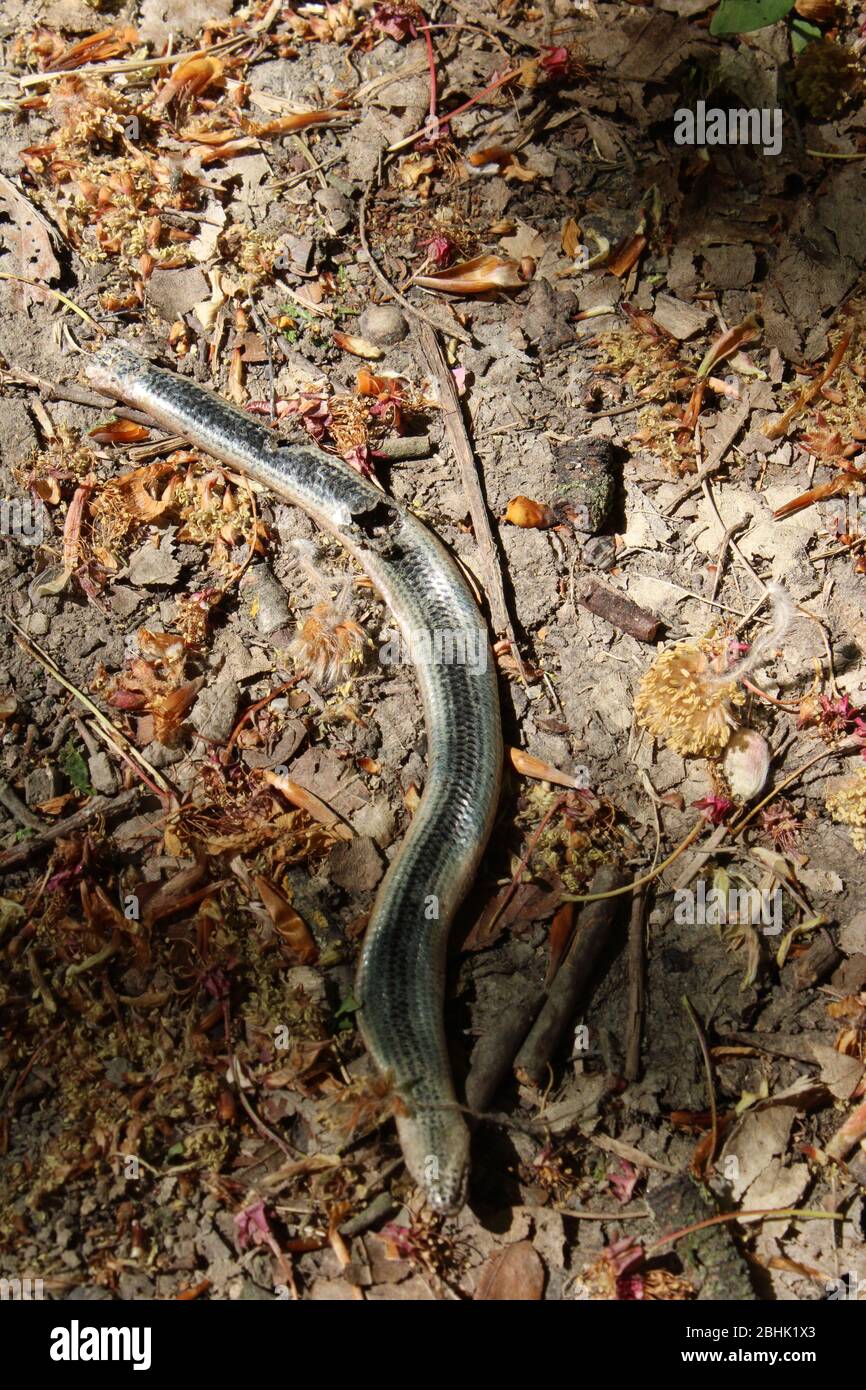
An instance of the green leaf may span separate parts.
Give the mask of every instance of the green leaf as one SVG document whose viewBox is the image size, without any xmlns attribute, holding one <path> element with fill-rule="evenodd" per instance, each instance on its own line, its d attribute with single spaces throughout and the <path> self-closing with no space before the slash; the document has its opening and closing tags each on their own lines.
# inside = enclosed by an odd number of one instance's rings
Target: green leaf
<svg viewBox="0 0 866 1390">
<path fill-rule="evenodd" d="M 71 740 L 62 748 L 59 761 L 62 769 L 70 782 L 76 789 L 85 794 L 92 794 L 92 789 L 89 782 L 87 765 L 82 755 Z"/>
<path fill-rule="evenodd" d="M 343 1033 L 351 1031 L 354 1026 L 353 1014 L 360 1008 L 360 1004 L 351 993 L 342 1001 L 334 1014 L 334 1021 L 338 1032 Z"/>
<path fill-rule="evenodd" d="M 784 17 L 793 8 L 794 0 L 722 0 L 710 24 L 710 33 L 716 36 L 722 36 L 750 32 L 772 24 Z"/>
<path fill-rule="evenodd" d="M 795 54 L 799 54 L 812 40 L 823 38 L 822 30 L 817 26 L 799 17 L 792 19 L 791 28 L 792 49 Z"/>
</svg>

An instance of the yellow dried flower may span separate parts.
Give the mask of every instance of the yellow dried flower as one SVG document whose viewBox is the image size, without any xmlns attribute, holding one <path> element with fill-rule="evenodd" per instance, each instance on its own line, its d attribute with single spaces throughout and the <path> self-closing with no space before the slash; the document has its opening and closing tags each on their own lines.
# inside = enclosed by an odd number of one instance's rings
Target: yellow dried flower
<svg viewBox="0 0 866 1390">
<path fill-rule="evenodd" d="M 637 721 L 679 754 L 718 755 L 727 744 L 734 726 L 733 707 L 743 703 L 745 696 L 734 681 L 719 680 L 724 675 L 728 638 L 709 635 L 697 641 L 681 642 L 658 657 L 641 680 L 634 706 Z"/>
<path fill-rule="evenodd" d="M 866 850 L 866 763 L 838 789 L 825 798 L 826 807 L 834 821 L 847 825 L 850 829 L 851 840 L 855 849 L 861 852 Z"/>
</svg>

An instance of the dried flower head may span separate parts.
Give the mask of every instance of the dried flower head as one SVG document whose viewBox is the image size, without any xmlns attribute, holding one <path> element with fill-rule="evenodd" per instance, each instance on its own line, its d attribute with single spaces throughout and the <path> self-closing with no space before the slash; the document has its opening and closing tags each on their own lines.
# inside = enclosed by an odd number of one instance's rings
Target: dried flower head
<svg viewBox="0 0 866 1390">
<path fill-rule="evenodd" d="M 853 705 L 846 694 L 831 700 L 828 696 L 809 694 L 800 701 L 797 728 L 814 727 L 823 741 L 833 748 L 852 735 L 862 738 L 866 735 L 866 726 L 859 708 Z"/>
<path fill-rule="evenodd" d="M 864 765 L 835 792 L 826 797 L 825 804 L 834 821 L 849 826 L 853 847 L 861 852 L 866 850 L 866 765 Z"/>
<path fill-rule="evenodd" d="M 669 747 L 682 754 L 718 755 L 727 744 L 735 723 L 732 709 L 744 702 L 744 695 L 735 682 L 724 679 L 728 656 L 729 643 L 727 637 L 709 634 L 698 641 L 681 642 L 658 657 L 641 680 L 634 706 L 637 720 L 656 737 L 664 740 Z"/>
<path fill-rule="evenodd" d="M 793 85 L 797 98 L 812 116 L 819 119 L 832 116 L 858 97 L 862 90 L 862 80 L 856 56 L 847 48 L 825 38 L 808 44 L 796 61 L 793 79 Z"/>
<path fill-rule="evenodd" d="M 344 680 L 361 664 L 366 637 L 363 627 L 332 603 L 327 602 L 315 605 L 309 615 L 301 624 L 288 650 L 298 669 L 306 672 L 313 686 L 329 689 Z"/>
<path fill-rule="evenodd" d="M 799 842 L 801 830 L 801 821 L 794 806 L 785 797 L 781 797 L 761 811 L 760 820 L 761 832 L 775 849 L 785 852 L 793 850 Z"/>
</svg>

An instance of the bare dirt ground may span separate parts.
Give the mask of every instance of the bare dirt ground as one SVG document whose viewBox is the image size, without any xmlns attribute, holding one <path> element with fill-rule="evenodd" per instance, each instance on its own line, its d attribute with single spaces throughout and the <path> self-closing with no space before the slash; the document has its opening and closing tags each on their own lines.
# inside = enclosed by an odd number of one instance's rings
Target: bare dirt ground
<svg viewBox="0 0 866 1390">
<path fill-rule="evenodd" d="M 864 561 L 858 463 L 866 438 L 864 28 L 853 5 L 821 5 L 805 48 L 787 20 L 743 36 L 713 37 L 707 3 L 595 4 L 232 6 L 229 0 L 150 0 L 121 6 L 5 1 L 0 12 L 0 339 L 4 648 L 0 687 L 0 1275 L 40 1278 L 54 1299 L 816 1298 L 863 1278 L 866 990 Z M 374 1079 L 354 1022 L 354 963 L 375 889 L 400 843 L 426 775 L 423 722 L 411 668 L 376 661 L 389 616 L 343 553 L 306 518 L 144 423 L 119 416 L 85 388 L 78 355 L 100 335 L 59 294 L 108 331 L 268 417 L 289 441 L 314 436 L 418 511 L 473 575 L 496 641 L 509 765 L 492 843 L 454 932 L 446 1021 L 459 1088 L 476 1114 L 470 1203 L 455 1219 L 432 1217 L 402 1169 L 387 1086 Z M 782 148 L 675 143 L 675 112 L 698 105 L 783 112 Z M 569 900 L 611 873 L 644 886 L 585 912 Z M 762 910 L 706 911 L 708 892 L 751 889 Z M 466 470 L 481 481 L 486 537 L 473 517 Z"/>
</svg>

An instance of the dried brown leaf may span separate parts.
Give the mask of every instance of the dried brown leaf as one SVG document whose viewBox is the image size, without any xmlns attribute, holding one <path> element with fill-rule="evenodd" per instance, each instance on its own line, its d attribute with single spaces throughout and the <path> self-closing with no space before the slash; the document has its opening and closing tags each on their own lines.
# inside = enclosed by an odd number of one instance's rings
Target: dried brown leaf
<svg viewBox="0 0 866 1390">
<path fill-rule="evenodd" d="M 541 1259 L 530 1242 L 522 1241 L 508 1246 L 490 1258 L 482 1269 L 475 1295 L 475 1301 L 540 1301 L 543 1295 L 545 1272 Z"/>
<path fill-rule="evenodd" d="M 333 340 L 337 346 L 357 357 L 373 360 L 381 358 L 383 354 L 380 348 L 363 337 L 344 333 L 336 329 L 333 335 Z"/>
<path fill-rule="evenodd" d="M 522 288 L 526 282 L 520 263 L 510 258 L 504 258 L 489 254 L 483 254 L 470 260 L 441 271 L 414 277 L 414 283 L 425 288 L 445 293 L 462 294 L 475 294 L 498 290 L 510 290 Z"/>
</svg>

